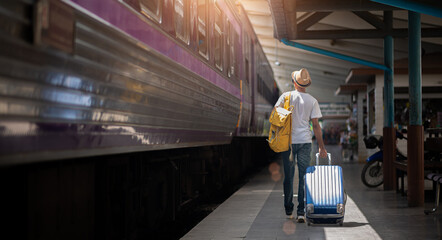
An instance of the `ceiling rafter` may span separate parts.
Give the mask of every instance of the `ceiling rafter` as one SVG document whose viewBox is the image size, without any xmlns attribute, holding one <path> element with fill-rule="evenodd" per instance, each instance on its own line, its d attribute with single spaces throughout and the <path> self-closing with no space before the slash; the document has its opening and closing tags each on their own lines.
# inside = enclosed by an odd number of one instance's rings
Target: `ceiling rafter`
<svg viewBox="0 0 442 240">
<path fill-rule="evenodd" d="M 381 19 L 380 21 L 379 17 L 367 11 L 353 11 L 353 13 L 373 26 L 378 29 L 382 29 L 381 30 L 385 29 L 385 24 Z"/>
<path fill-rule="evenodd" d="M 275 36 L 288 37 L 288 33 L 286 27 L 286 21 L 284 13 L 284 9 L 283 0 L 271 0 L 273 1 L 269 1 L 270 8 L 273 21 L 273 23 L 279 23 L 272 26 L 274 26 L 274 30 Z"/>
<path fill-rule="evenodd" d="M 389 35 L 395 38 L 404 38 L 408 37 L 408 28 L 387 28 L 384 22 L 377 16 L 367 11 L 370 10 L 381 10 L 383 11 L 395 9 L 381 4 L 375 4 L 368 0 L 352 1 L 354 0 L 331 0 L 327 1 L 321 0 L 301 0 L 295 1 L 283 0 L 269 0 L 275 27 L 276 28 L 285 28 L 285 33 L 281 36 L 279 32 L 273 32 L 278 39 L 286 38 L 291 40 L 310 39 L 343 39 L 376 38 L 382 38 Z M 352 11 L 357 16 L 376 28 L 377 29 L 369 29 L 315 30 L 306 30 L 331 13 L 329 12 L 339 10 Z M 433 27 L 422 28 L 422 38 L 429 38 L 442 37 L 442 27 L 433 28 Z M 302 21 L 300 21 L 302 17 L 298 19 L 293 19 L 294 12 L 305 12 L 316 12 L 310 15 Z M 278 5 L 277 11 L 272 10 L 275 1 L 282 3 L 282 6 Z M 309 6 L 315 2 L 314 8 L 303 8 Z M 284 23 L 280 25 L 279 19 L 284 19 Z"/>
<path fill-rule="evenodd" d="M 318 22 L 322 19 L 332 13 L 330 12 L 316 12 L 310 16 L 302 21 L 299 22 L 297 27 L 297 31 L 303 31 L 307 29 L 313 25 Z"/>
<path fill-rule="evenodd" d="M 357 0 L 359 1 L 351 0 L 296 0 L 296 7 L 298 12 L 304 12 L 327 11 L 366 11 L 387 10 L 397 10 L 398 8 L 372 2 L 368 0 Z"/>
<path fill-rule="evenodd" d="M 333 102 L 345 100 L 347 96 L 335 96 L 334 92 L 345 79 L 352 68 L 362 68 L 360 64 L 345 61 L 287 46 L 279 42 L 275 43 L 275 38 L 280 38 L 283 31 L 287 39 L 295 40 L 299 43 L 330 51 L 364 59 L 378 63 L 383 62 L 383 39 L 386 34 L 394 34 L 395 59 L 402 59 L 408 57 L 407 11 L 397 8 L 375 3 L 370 0 L 251 0 L 240 0 L 241 4 L 246 5 L 245 9 L 255 30 L 259 41 L 274 72 L 275 79 L 282 92 L 292 88 L 289 75 L 290 70 L 302 67 L 306 67 L 310 71 L 314 84 L 309 87 L 309 93 L 318 97 L 318 101 L 324 101 Z M 442 52 L 442 19 L 423 14 L 421 20 L 423 29 L 422 42 L 423 54 Z M 389 31 L 384 22 L 385 11 L 393 11 L 393 30 Z M 273 7 L 275 3 L 279 4 L 279 11 L 274 11 Z M 290 12 L 290 17 L 285 16 L 285 12 Z M 279 52 L 274 52 L 277 47 Z M 291 32 L 294 28 L 297 32 Z M 351 30 L 355 35 L 351 36 Z M 293 19 L 295 13 L 297 17 Z"/>
<path fill-rule="evenodd" d="M 392 29 L 389 31 L 385 30 L 381 30 L 375 29 L 376 30 L 367 29 L 337 30 L 313 30 L 298 32 L 296 35 L 296 40 L 301 39 L 307 40 L 308 39 L 356 39 L 365 38 L 363 39 L 372 38 L 382 38 L 389 35 L 395 38 L 404 38 L 408 37 L 408 29 L 404 28 L 405 29 Z M 442 28 L 421 28 L 421 38 L 429 38 L 442 37 Z"/>
<path fill-rule="evenodd" d="M 284 13 L 286 20 L 285 24 L 287 31 L 287 33 L 288 37 L 293 38 L 297 37 L 296 36 L 297 30 L 297 24 L 296 17 L 297 19 L 296 6 L 296 1 L 290 0 L 285 0 L 283 1 L 284 5 Z"/>
</svg>

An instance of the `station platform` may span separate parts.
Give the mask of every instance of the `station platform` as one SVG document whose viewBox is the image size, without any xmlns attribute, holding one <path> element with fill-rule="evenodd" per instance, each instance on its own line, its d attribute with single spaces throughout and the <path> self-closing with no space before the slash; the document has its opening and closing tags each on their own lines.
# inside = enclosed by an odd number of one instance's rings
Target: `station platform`
<svg viewBox="0 0 442 240">
<path fill-rule="evenodd" d="M 363 164 L 355 162 L 344 162 L 341 157 L 341 151 L 340 146 L 327 146 L 327 151 L 332 154 L 332 162 L 342 166 L 344 175 L 344 187 L 348 195 L 343 226 L 335 225 L 313 225 L 309 226 L 305 223 L 298 223 L 293 219 L 289 219 L 285 214 L 283 204 L 283 174 L 281 162 L 274 162 L 257 174 L 245 185 L 235 193 L 183 237 L 181 239 L 195 239 L 202 240 L 213 239 L 217 240 L 226 239 L 317 239 L 435 239 L 442 239 L 442 209 L 431 215 L 424 215 L 424 209 L 431 209 L 434 203 L 427 200 L 424 207 L 408 207 L 407 198 L 396 191 L 384 191 L 382 186 L 372 189 L 368 188 L 361 183 L 360 176 Z M 297 176 L 295 176 L 294 193 L 295 208 L 297 205 Z"/>
</svg>

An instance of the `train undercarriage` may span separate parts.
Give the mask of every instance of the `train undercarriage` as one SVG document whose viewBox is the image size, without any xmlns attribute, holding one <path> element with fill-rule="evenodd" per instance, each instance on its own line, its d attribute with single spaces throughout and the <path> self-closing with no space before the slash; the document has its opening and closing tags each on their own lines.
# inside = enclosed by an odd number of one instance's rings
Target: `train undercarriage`
<svg viewBox="0 0 442 240">
<path fill-rule="evenodd" d="M 235 138 L 230 145 L 212 146 L 144 152 L 54 161 L 9 167 L 0 169 L 2 196 L 0 200 L 1 216 L 6 236 L 13 236 L 17 239 L 139 239 L 149 237 L 165 236 L 164 231 L 174 225 L 183 212 L 239 183 L 246 176 L 267 162 L 271 156 L 264 138 Z"/>
</svg>

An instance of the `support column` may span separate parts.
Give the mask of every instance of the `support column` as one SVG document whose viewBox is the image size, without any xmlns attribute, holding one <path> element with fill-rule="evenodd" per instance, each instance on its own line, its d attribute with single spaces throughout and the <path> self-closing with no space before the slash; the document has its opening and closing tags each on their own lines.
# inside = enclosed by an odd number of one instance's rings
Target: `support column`
<svg viewBox="0 0 442 240">
<path fill-rule="evenodd" d="M 396 154 L 395 134 L 394 121 L 394 86 L 393 82 L 394 70 L 394 45 L 392 36 L 386 36 L 384 39 L 384 65 L 390 69 L 390 71 L 384 71 L 384 117 L 383 140 L 384 147 L 383 150 L 383 161 L 384 190 L 393 190 L 396 186 L 396 173 L 393 162 L 394 162 Z M 384 11 L 384 22 L 387 28 L 392 28 L 392 24 L 393 18 L 392 11 Z"/>
<path fill-rule="evenodd" d="M 363 125 L 364 127 L 364 110 L 363 112 L 364 106 L 363 101 L 365 97 L 366 93 L 365 91 L 361 90 L 360 89 L 357 93 L 357 125 L 358 145 L 358 150 L 357 148 L 358 154 L 358 162 L 363 163 L 365 163 L 367 158 L 367 151 L 363 140 L 364 138 Z"/>
<path fill-rule="evenodd" d="M 407 168 L 408 190 L 408 206 L 424 206 L 424 168 L 423 147 L 424 141 L 422 121 L 422 91 L 421 52 L 421 25 L 420 14 L 409 10 L 408 15 L 409 43 L 409 97 L 410 101 L 408 135 L 407 150 L 408 160 Z"/>
</svg>

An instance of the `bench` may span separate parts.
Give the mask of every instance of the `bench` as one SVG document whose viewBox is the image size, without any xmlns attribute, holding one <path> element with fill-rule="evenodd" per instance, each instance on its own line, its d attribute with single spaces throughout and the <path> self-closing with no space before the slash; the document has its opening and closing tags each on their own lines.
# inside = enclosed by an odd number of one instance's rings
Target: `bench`
<svg viewBox="0 0 442 240">
<path fill-rule="evenodd" d="M 429 173 L 426 177 L 427 179 L 432 180 L 435 185 L 436 190 L 435 193 L 435 205 L 433 209 L 431 210 L 424 210 L 424 212 L 426 215 L 436 212 L 439 205 L 440 187 L 441 182 L 442 184 L 442 174 L 436 173 Z"/>
<path fill-rule="evenodd" d="M 427 131 L 429 135 L 425 140 L 424 145 L 425 154 L 424 155 L 424 170 L 428 170 L 432 172 L 442 172 L 442 162 L 440 158 L 441 154 L 442 144 L 442 128 L 429 128 L 425 131 Z M 404 184 L 404 176 L 407 175 L 407 160 L 403 160 L 399 161 L 395 160 L 393 164 L 396 170 L 397 182 L 397 191 L 402 193 L 402 195 L 405 195 Z M 401 184 L 399 189 L 399 179 Z"/>
<path fill-rule="evenodd" d="M 394 166 L 396 169 L 396 175 L 397 179 L 396 184 L 396 188 L 398 192 L 402 192 L 401 193 L 404 197 L 405 195 L 404 178 L 407 173 L 407 164 L 406 160 L 404 161 L 395 161 L 393 162 Z M 399 181 L 400 180 L 401 185 L 399 188 Z"/>
<path fill-rule="evenodd" d="M 405 175 L 407 175 L 407 160 L 399 161 L 395 160 L 397 161 L 392 162 L 396 170 L 396 178 L 397 176 L 396 186 L 397 192 L 400 192 L 403 196 L 407 195 L 405 194 L 404 179 Z M 424 161 L 424 170 L 430 171 L 434 173 L 435 172 L 441 172 L 442 170 L 442 162 L 426 161 Z"/>
</svg>

